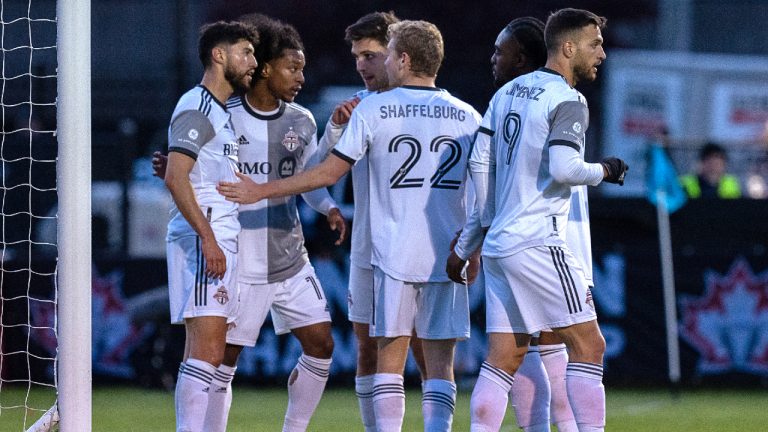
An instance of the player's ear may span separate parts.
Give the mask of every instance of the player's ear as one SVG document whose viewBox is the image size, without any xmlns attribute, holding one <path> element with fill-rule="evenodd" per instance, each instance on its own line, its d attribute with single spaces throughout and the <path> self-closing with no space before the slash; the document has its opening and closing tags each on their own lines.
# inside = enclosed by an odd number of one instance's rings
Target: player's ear
<svg viewBox="0 0 768 432">
<path fill-rule="evenodd" d="M 263 78 L 268 78 L 271 74 L 271 70 L 272 68 L 270 63 L 269 62 L 265 62 L 263 67 L 261 71 L 261 74 Z"/>
<path fill-rule="evenodd" d="M 225 64 L 227 56 L 227 52 L 226 48 L 222 45 L 218 45 L 213 47 L 211 53 L 211 58 L 214 63 Z"/>
<path fill-rule="evenodd" d="M 575 54 L 576 49 L 576 45 L 574 41 L 570 40 L 566 40 L 563 44 L 562 46 L 562 50 L 563 54 L 566 58 L 572 58 Z"/>
</svg>

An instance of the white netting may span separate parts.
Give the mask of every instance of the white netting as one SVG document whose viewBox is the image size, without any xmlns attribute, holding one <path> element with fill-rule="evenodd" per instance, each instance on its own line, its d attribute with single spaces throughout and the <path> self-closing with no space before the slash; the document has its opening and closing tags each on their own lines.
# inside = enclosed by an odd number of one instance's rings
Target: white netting
<svg viewBox="0 0 768 432">
<path fill-rule="evenodd" d="M 0 134 L 0 423 L 4 431 L 22 431 L 33 425 L 54 403 L 56 398 L 56 289 L 55 282 L 57 249 L 54 242 L 37 240 L 33 234 L 36 224 L 45 219 L 49 209 L 56 203 L 56 1 L 34 0 L 19 1 L 0 0 L 0 51 L 2 55 L 2 84 L 0 90 L 0 106 L 2 122 Z"/>
</svg>

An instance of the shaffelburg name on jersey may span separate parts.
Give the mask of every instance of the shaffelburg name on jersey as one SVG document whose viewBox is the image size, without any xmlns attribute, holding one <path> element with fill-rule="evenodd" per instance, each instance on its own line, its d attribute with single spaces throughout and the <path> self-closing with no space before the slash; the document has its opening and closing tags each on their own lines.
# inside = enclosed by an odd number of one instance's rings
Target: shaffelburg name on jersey
<svg viewBox="0 0 768 432">
<path fill-rule="evenodd" d="M 403 105 L 384 105 L 379 108 L 381 119 L 396 118 L 419 117 L 439 119 L 446 119 L 464 121 L 466 117 L 466 112 L 454 106 L 428 105 L 423 104 L 407 104 Z"/>
</svg>

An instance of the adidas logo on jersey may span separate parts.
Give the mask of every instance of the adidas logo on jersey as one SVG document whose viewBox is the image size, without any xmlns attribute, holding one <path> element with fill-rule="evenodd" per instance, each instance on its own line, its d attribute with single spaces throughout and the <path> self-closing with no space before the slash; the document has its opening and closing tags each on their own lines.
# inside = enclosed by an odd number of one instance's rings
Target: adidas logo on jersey
<svg viewBox="0 0 768 432">
<path fill-rule="evenodd" d="M 248 145 L 250 144 L 246 137 L 243 135 L 242 135 L 236 140 L 238 141 L 238 145 Z"/>
</svg>

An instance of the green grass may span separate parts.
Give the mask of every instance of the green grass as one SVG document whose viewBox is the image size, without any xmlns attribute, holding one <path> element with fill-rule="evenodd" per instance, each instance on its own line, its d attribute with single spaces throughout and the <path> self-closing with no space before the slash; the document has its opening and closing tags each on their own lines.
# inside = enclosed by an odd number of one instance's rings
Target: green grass
<svg viewBox="0 0 768 432">
<path fill-rule="evenodd" d="M 644 431 L 653 432 L 668 432 L 693 431 L 702 432 L 761 431 L 768 430 L 768 393 L 764 390 L 711 390 L 683 391 L 676 399 L 664 390 L 617 390 L 608 388 L 607 403 L 607 430 L 626 432 Z M 111 388 L 95 388 L 93 395 L 93 431 L 127 432 L 174 431 L 173 396 L 171 392 L 124 387 Z M 279 431 L 287 400 L 286 390 L 272 388 L 260 390 L 252 387 L 236 386 L 234 400 L 230 416 L 230 431 Z M 313 432 L 362 430 L 358 419 L 357 402 L 352 389 L 334 388 L 327 390 L 308 429 Z M 0 395 L 0 432 L 23 432 L 24 408 L 7 409 L 11 405 L 23 404 L 26 394 L 25 389 L 4 387 Z M 403 431 L 421 431 L 420 393 L 409 390 Z M 469 392 L 459 392 L 453 430 L 458 431 L 469 431 Z M 47 408 L 51 398 L 50 391 L 34 391 L 28 401 L 37 408 Z M 508 431 L 518 430 L 509 411 L 502 430 Z M 34 413 L 30 413 L 27 426 L 33 422 Z"/>
</svg>

